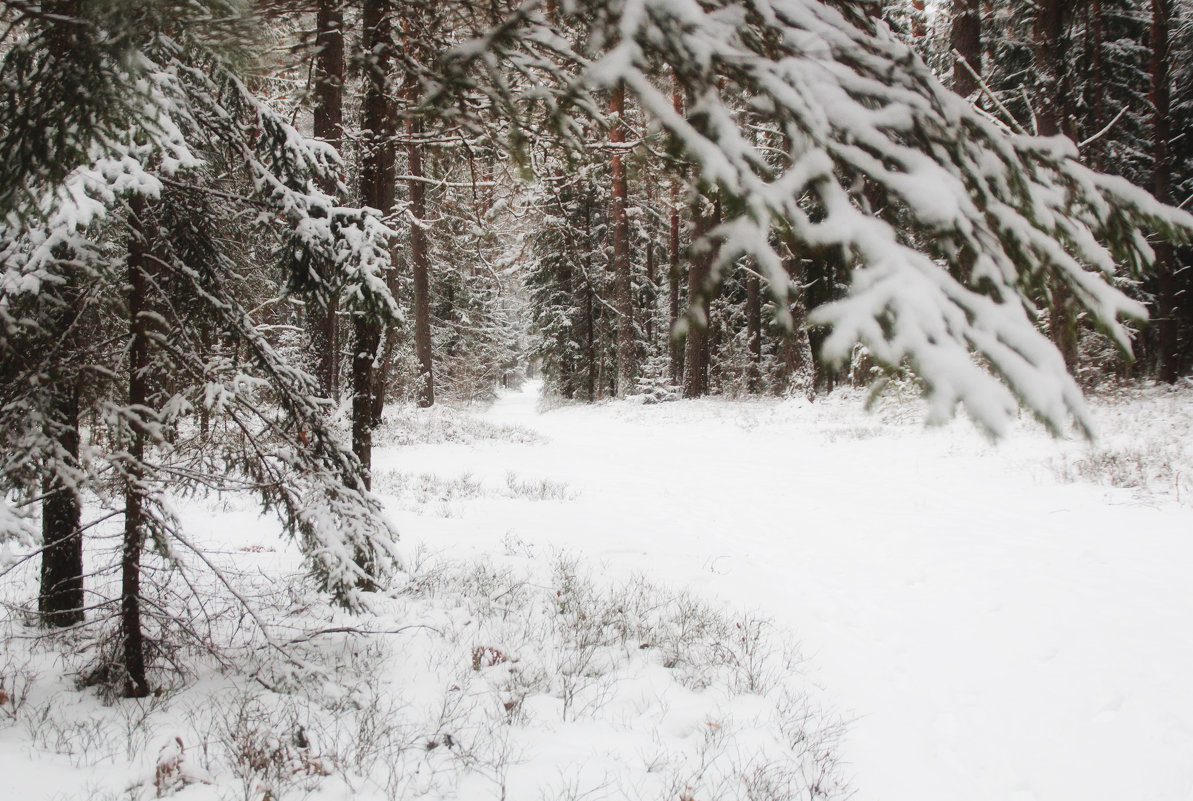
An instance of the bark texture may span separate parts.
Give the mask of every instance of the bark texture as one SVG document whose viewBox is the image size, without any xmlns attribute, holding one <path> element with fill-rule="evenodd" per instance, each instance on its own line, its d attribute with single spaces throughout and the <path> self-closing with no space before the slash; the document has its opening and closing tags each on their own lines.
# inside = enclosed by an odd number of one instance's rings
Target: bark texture
<svg viewBox="0 0 1193 801">
<path fill-rule="evenodd" d="M 389 215 L 394 203 L 395 187 L 395 115 L 389 92 L 388 77 L 394 56 L 390 1 L 386 0 L 365 0 L 362 11 L 363 43 L 367 57 L 365 65 L 365 93 L 362 113 L 360 190 L 362 203 Z M 381 339 L 381 323 L 366 314 L 358 314 L 353 318 L 352 393 L 352 430 L 353 450 L 365 471 L 366 481 L 371 487 L 372 429 L 379 420 L 375 408 L 383 404 L 384 390 L 375 379 Z"/>
<path fill-rule="evenodd" d="M 1153 109 L 1153 169 L 1152 192 L 1159 201 L 1166 203 L 1170 201 L 1172 177 L 1170 99 L 1170 30 L 1172 11 L 1172 0 L 1152 0 L 1151 98 Z M 1173 246 L 1167 242 L 1160 242 L 1155 247 L 1158 283 L 1156 324 L 1157 328 L 1158 378 L 1167 383 L 1175 383 L 1179 376 L 1179 333 L 1177 323 L 1177 299 L 1176 260 Z"/>
<path fill-rule="evenodd" d="M 144 434 L 134 421 L 128 450 L 129 458 L 125 488 L 124 534 L 122 543 L 120 624 L 124 675 L 124 696 L 129 697 L 144 697 L 149 694 L 140 611 L 140 574 L 147 522 L 140 479 L 145 453 Z M 148 338 L 147 301 L 151 258 L 149 247 L 153 232 L 144 199 L 134 195 L 131 201 L 131 230 L 127 261 L 129 333 L 128 405 L 136 414 L 147 407 Z"/>
<path fill-rule="evenodd" d="M 81 526 L 81 507 L 77 492 L 56 473 L 44 481 L 42 508 L 42 542 L 39 606 L 39 613 L 42 624 L 48 627 L 64 627 L 84 621 L 83 546 Z M 64 381 L 52 389 L 53 400 L 46 432 L 57 448 L 57 460 L 65 462 L 67 468 L 78 464 L 79 450 L 78 407 L 78 387 L 73 381 Z"/>
<path fill-rule="evenodd" d="M 625 143 L 624 110 L 624 86 L 619 83 L 612 91 L 610 102 L 611 121 L 610 140 L 614 150 L 611 161 L 612 185 L 612 204 L 611 213 L 615 291 L 615 307 L 617 311 L 616 391 L 617 397 L 623 397 L 634 388 L 636 365 L 633 306 L 629 252 L 629 231 L 627 211 L 627 182 L 621 147 Z"/>
<path fill-rule="evenodd" d="M 951 45 L 954 51 L 953 85 L 956 92 L 962 96 L 969 97 L 979 90 L 978 80 L 974 76 L 982 76 L 981 0 L 954 0 L 951 33 Z"/>
<path fill-rule="evenodd" d="M 342 6 L 337 0 L 319 0 L 316 15 L 316 52 L 314 76 L 315 98 L 313 113 L 314 136 L 341 151 L 343 144 L 343 91 L 345 68 L 344 43 L 344 18 Z M 328 398 L 339 398 L 339 339 L 337 322 L 338 298 L 328 292 L 325 304 L 309 302 L 307 322 L 314 374 L 318 381 L 321 394 Z M 330 265 L 322 265 L 321 278 L 326 282 L 332 278 Z M 324 186 L 325 191 L 334 192 L 335 186 Z"/>
</svg>

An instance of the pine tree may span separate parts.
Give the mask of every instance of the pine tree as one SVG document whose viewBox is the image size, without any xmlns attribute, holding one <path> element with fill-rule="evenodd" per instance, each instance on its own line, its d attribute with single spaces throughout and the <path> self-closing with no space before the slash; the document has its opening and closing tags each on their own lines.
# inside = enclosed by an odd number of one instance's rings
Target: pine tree
<svg viewBox="0 0 1193 801">
<path fill-rule="evenodd" d="M 92 492 L 101 506 L 119 502 L 125 521 L 120 608 L 123 692 L 132 696 L 148 693 L 140 612 L 139 565 L 146 543 L 167 559 L 193 547 L 165 503 L 167 493 L 202 487 L 254 487 L 264 507 L 274 510 L 300 544 L 322 586 L 348 606 L 359 604 L 359 588 L 384 569 L 392 534 L 367 490 L 359 462 L 337 444 L 324 421 L 327 406 L 314 379 L 290 365 L 258 329 L 245 309 L 237 257 L 258 255 L 250 241 L 276 240 L 280 279 L 315 302 L 340 293 L 350 309 L 385 319 L 397 313 L 381 275 L 388 263 L 388 232 L 373 215 L 337 206 L 318 186 L 336 182 L 332 152 L 302 138 L 281 116 L 257 100 L 235 76 L 228 53 L 184 32 L 172 39 L 163 25 L 124 52 L 138 72 L 129 76 L 154 111 L 128 116 L 123 136 L 93 139 L 91 162 L 71 170 L 60 185 L 42 188 L 37 208 L 14 202 L 0 231 L 3 280 L 0 284 L 0 354 L 19 369 L 6 376 L 1 417 L 6 456 L 0 471 L 6 498 L 30 497 L 45 481 L 59 481 L 76 494 Z M 108 451 L 92 446 L 88 461 L 78 464 L 55 431 L 39 425 L 57 402 L 43 379 L 63 367 L 92 378 L 88 398 L 108 429 Z M 69 300 L 81 320 L 114 302 L 126 308 L 125 379 L 104 366 L 110 355 L 58 337 L 57 313 Z M 110 497 L 96 477 L 107 472 L 120 478 L 120 497 Z M 219 437 L 211 418 L 224 418 L 241 433 L 233 440 Z M 240 248 L 227 242 L 246 219 L 253 221 Z M 69 287 L 85 284 L 90 288 L 77 304 Z M 32 169 L 28 186 L 37 188 L 44 177 Z M 199 409 L 200 426 L 180 426 Z"/>
</svg>

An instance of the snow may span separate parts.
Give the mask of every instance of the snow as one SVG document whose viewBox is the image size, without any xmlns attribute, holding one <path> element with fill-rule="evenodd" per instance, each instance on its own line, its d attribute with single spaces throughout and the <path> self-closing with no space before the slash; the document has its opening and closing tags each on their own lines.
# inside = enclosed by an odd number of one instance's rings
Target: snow
<svg viewBox="0 0 1193 801">
<path fill-rule="evenodd" d="M 717 607 L 774 621 L 769 629 L 806 657 L 791 679 L 848 722 L 839 755 L 857 801 L 1187 799 L 1193 791 L 1192 593 L 1188 591 L 1193 535 L 1193 388 L 1135 390 L 1090 400 L 1100 444 L 1050 439 L 1039 425 L 1023 419 L 995 446 L 964 420 L 925 430 L 919 402 L 896 393 L 867 415 L 856 392 L 816 400 L 688 401 L 647 405 L 625 402 L 543 408 L 533 384 L 484 410 L 391 409 L 374 458 L 376 488 L 399 531 L 408 565 L 435 555 L 473 565 L 479 580 L 503 565 L 550 567 L 563 554 L 611 588 L 625 587 L 636 573 Z M 478 749 L 481 762 L 462 767 L 450 744 L 401 753 L 424 771 L 402 785 L 435 798 L 497 798 L 488 761 L 512 755 L 499 779 L 509 798 L 669 798 L 661 771 L 631 772 L 665 753 L 680 767 L 705 754 L 689 749 L 731 735 L 739 762 L 773 748 L 772 711 L 762 694 L 694 689 L 672 682 L 654 652 L 633 643 L 628 664 L 608 683 L 579 691 L 574 703 L 605 704 L 603 714 L 570 718 L 551 693 L 527 695 L 521 712 L 532 722 Z M 375 680 L 357 687 L 347 678 L 379 640 L 343 639 L 341 668 L 319 681 L 323 697 L 350 716 L 363 695 L 384 693 L 400 725 L 453 699 L 496 697 L 540 666 L 564 676 L 569 655 L 515 640 L 520 615 L 485 623 L 486 592 L 462 604 L 379 597 L 372 615 L 349 616 L 313 601 L 290 578 L 299 558 L 272 525 L 238 502 L 179 501 L 179 515 L 217 564 L 240 569 L 257 584 L 241 591 L 260 602 L 282 641 L 312 647 L 339 641 L 320 630 L 345 626 L 393 632 Z M 83 798 L 136 782 L 150 798 L 157 768 L 198 779 L 177 794 L 190 801 L 243 796 L 239 780 L 197 763 L 224 735 L 202 715 L 241 703 L 229 676 L 204 674 L 171 703 L 186 714 L 150 709 L 138 757 L 118 721 L 136 719 L 134 701 L 103 709 L 89 692 L 60 685 L 58 723 L 13 725 L 0 702 L 0 767 L 17 798 Z M 58 730 L 82 737 L 101 714 L 116 715 L 115 738 L 89 757 L 53 755 L 47 743 Z M 289 763 L 306 765 L 313 798 L 385 798 L 374 784 L 315 771 L 291 750 Z M 561 585 L 542 570 L 518 591 L 554 598 Z M 11 693 L 27 646 L 22 640 L 0 662 Z M 285 718 L 293 700 L 267 694 L 254 702 Z M 452 792 L 435 792 L 435 783 L 454 770 L 463 776 Z M 297 612 L 267 604 L 271 592 L 290 598 Z M 592 663 L 617 662 L 616 650 L 597 649 Z M 331 736 L 312 720 L 306 726 L 313 741 Z M 355 736 L 348 716 L 340 735 Z M 552 623 L 536 629 L 550 642 Z"/>
<path fill-rule="evenodd" d="M 732 600 L 796 632 L 825 694 L 851 721 L 842 754 L 860 801 L 987 799 L 1186 799 L 1193 789 L 1193 695 L 1186 669 L 1193 661 L 1193 593 L 1188 592 L 1188 570 L 1193 561 L 1193 484 L 1179 503 L 1172 494 L 1139 498 L 1129 490 L 1061 482 L 1050 464 L 1086 453 L 1089 446 L 1051 440 L 1034 425 L 1023 424 L 1000 446 L 990 446 L 966 422 L 924 431 L 918 424 L 887 426 L 861 414 L 857 397 L 814 404 L 701 402 L 561 408 L 539 414 L 533 390 L 503 397 L 487 418 L 537 431 L 546 442 L 402 448 L 379 455 L 377 465 L 455 477 L 466 472 L 485 485 L 503 483 L 507 474 L 564 481 L 575 497 L 565 502 L 528 503 L 496 498 L 463 502 L 445 518 L 409 511 L 395 516 L 400 531 L 439 550 L 485 556 L 507 535 L 546 548 L 582 553 L 612 576 L 642 570 L 657 579 Z M 1162 425 L 1177 425 L 1171 435 L 1190 441 L 1188 414 Z"/>
</svg>

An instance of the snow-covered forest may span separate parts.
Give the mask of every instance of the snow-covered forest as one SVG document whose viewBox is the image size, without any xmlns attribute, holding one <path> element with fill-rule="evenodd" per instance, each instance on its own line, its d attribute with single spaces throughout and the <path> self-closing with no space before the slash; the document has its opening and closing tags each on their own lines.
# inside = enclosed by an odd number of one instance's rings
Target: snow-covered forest
<svg viewBox="0 0 1193 801">
<path fill-rule="evenodd" d="M 247 0 L 5 0 L 0 55 L 0 763 L 15 797 L 58 799 L 750 799 L 1186 799 L 1193 790 L 1193 640 L 1187 582 L 1193 557 L 1193 233 L 1193 141 L 1193 5 L 1174 0 L 614 0 L 258 2 Z"/>
</svg>

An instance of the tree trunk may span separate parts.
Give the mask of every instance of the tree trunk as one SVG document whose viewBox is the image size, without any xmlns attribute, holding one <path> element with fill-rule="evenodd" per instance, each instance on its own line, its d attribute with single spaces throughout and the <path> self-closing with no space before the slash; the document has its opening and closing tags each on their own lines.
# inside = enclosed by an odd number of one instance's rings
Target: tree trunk
<svg viewBox="0 0 1193 801">
<path fill-rule="evenodd" d="M 387 216 L 393 208 L 395 184 L 395 117 L 389 92 L 388 77 L 394 53 L 389 0 L 365 0 L 362 13 L 364 51 L 369 55 L 364 68 L 366 82 L 361 135 L 362 152 L 360 177 L 361 199 L 364 205 L 377 209 Z M 353 320 L 354 340 L 352 366 L 352 414 L 353 450 L 366 473 L 366 483 L 370 485 L 372 429 L 378 421 L 374 412 L 377 398 L 384 399 L 384 387 L 376 386 L 375 373 L 381 339 L 381 324 L 367 315 L 358 311 Z"/>
<path fill-rule="evenodd" d="M 342 6 L 337 0 L 319 0 L 317 12 L 315 75 L 315 100 L 313 125 L 315 137 L 341 151 L 343 144 L 343 88 L 345 69 L 344 44 L 344 20 Z M 338 298 L 327 292 L 326 305 L 308 302 L 307 325 L 314 371 L 323 397 L 339 398 Z M 323 265 L 320 277 L 326 282 L 331 280 L 331 265 Z M 335 194 L 335 186 L 323 186 L 324 191 Z"/>
<path fill-rule="evenodd" d="M 380 344 L 381 327 L 363 315 L 357 314 L 353 319 L 354 349 L 351 368 L 353 389 L 352 404 L 352 448 L 362 467 L 366 489 L 371 489 L 371 459 L 372 433 L 374 417 L 372 380 L 375 360 Z"/>
<path fill-rule="evenodd" d="M 645 244 L 645 255 L 647 282 L 647 286 L 643 300 L 643 315 L 646 341 L 648 345 L 648 353 L 653 354 L 656 348 L 655 335 L 656 302 L 657 292 L 655 254 L 652 229 L 650 235 Z"/>
<path fill-rule="evenodd" d="M 693 213 L 693 228 L 691 240 L 693 246 L 700 245 L 702 249 L 690 260 L 688 280 L 689 321 L 685 345 L 683 395 L 687 398 L 699 397 L 709 393 L 709 337 L 708 333 L 711 299 L 711 270 L 715 254 L 712 244 L 705 240 L 716 224 L 715 212 L 706 213 L 698 208 Z M 706 201 L 702 198 L 697 198 L 697 208 Z"/>
<path fill-rule="evenodd" d="M 955 91 L 964 97 L 970 97 L 980 88 L 975 75 L 980 76 L 982 72 L 981 11 L 981 0 L 954 0 L 951 33 L 951 45 L 954 51 L 953 83 Z"/>
<path fill-rule="evenodd" d="M 680 263 L 680 223 L 678 203 L 678 189 L 673 186 L 672 193 L 672 206 L 670 215 L 668 285 L 668 315 L 669 325 L 668 332 L 670 377 L 672 385 L 680 385 L 684 371 L 684 349 L 683 342 L 675 336 L 676 326 L 679 320 L 681 272 Z"/>
<path fill-rule="evenodd" d="M 680 181 L 677 175 L 671 182 L 671 204 L 669 226 L 669 323 L 668 340 L 670 347 L 670 371 L 671 383 L 676 386 L 681 385 L 684 373 L 684 343 L 675 336 L 676 328 L 679 319 L 681 271 L 680 252 Z M 683 116 L 683 98 L 678 82 L 674 82 L 672 96 L 674 109 L 678 115 Z"/>
<path fill-rule="evenodd" d="M 1089 34 L 1091 57 L 1091 79 L 1093 96 L 1090 108 L 1088 129 L 1091 135 L 1101 131 L 1106 121 L 1106 79 L 1103 52 L 1104 20 L 1102 4 L 1101 0 L 1092 0 L 1090 8 Z M 1089 145 L 1085 157 L 1086 162 L 1094 169 L 1100 171 L 1104 170 L 1105 154 L 1105 136 L 1096 139 Z"/>
<path fill-rule="evenodd" d="M 811 344 L 806 325 L 806 306 L 801 285 L 803 277 L 797 246 L 794 237 L 788 236 L 785 240 L 787 255 L 783 262 L 789 281 L 788 296 L 788 309 L 792 319 L 792 330 L 785 333 L 781 349 L 781 358 L 782 371 L 779 392 L 785 395 L 798 395 L 811 399 L 815 390 L 815 366 Z"/>
<path fill-rule="evenodd" d="M 1034 61 L 1040 84 L 1040 91 L 1038 97 L 1037 121 L 1038 135 L 1051 136 L 1063 133 L 1072 137 L 1069 112 L 1071 108 L 1070 83 L 1065 63 L 1067 44 L 1064 27 L 1068 0 L 1040 0 L 1037 9 L 1033 33 Z"/>
<path fill-rule="evenodd" d="M 621 145 L 626 141 L 622 117 L 624 110 L 624 85 L 619 82 L 613 89 L 610 104 L 611 119 L 610 140 L 614 150 L 611 163 L 612 181 L 612 199 L 611 218 L 613 245 L 613 262 L 615 286 L 615 305 L 617 310 L 616 397 L 624 397 L 633 387 L 636 374 L 636 362 L 631 279 L 630 271 L 628 218 L 626 209 L 627 185 Z"/>
<path fill-rule="evenodd" d="M 1161 203 L 1170 202 L 1172 161 L 1169 142 L 1171 137 L 1169 40 L 1172 4 L 1170 0 L 1152 0 L 1151 55 L 1151 98 L 1153 109 L 1153 169 L 1152 192 Z M 1167 383 L 1175 383 L 1178 377 L 1179 340 L 1176 316 L 1177 300 L 1176 262 L 1173 246 L 1166 241 L 1155 245 L 1158 286 L 1156 315 L 1159 379 Z"/>
<path fill-rule="evenodd" d="M 43 482 L 42 519 L 43 550 L 41 556 L 39 611 L 42 624 L 48 627 L 63 627 L 82 622 L 84 602 L 81 520 L 80 502 L 74 489 L 64 483 L 59 472 L 54 469 Z M 58 452 L 55 462 L 67 461 L 67 469 L 78 465 L 79 446 L 77 378 L 69 374 L 57 379 L 51 390 L 51 404 L 44 427 L 45 434 L 53 441 Z M 65 58 L 75 45 L 72 25 L 55 25 L 47 41 L 47 47 L 52 57 Z M 78 13 L 78 0 L 57 0 L 45 3 L 46 11 L 72 20 Z M 65 288 L 72 301 L 68 307 L 73 310 L 78 293 L 74 286 Z M 66 326 L 72 325 L 74 314 L 66 314 L 63 319 Z"/>
<path fill-rule="evenodd" d="M 125 526 L 122 546 L 120 623 L 125 675 L 124 696 L 129 697 L 144 697 L 149 694 L 144 655 L 144 643 L 140 615 L 140 561 L 145 539 L 145 517 L 141 482 L 144 457 L 144 436 L 141 426 L 134 422 L 128 451 L 130 459 L 125 486 Z M 149 245 L 152 227 L 147 218 L 145 199 L 135 194 L 130 200 L 130 236 L 127 265 L 129 288 L 129 366 L 128 405 L 138 419 L 144 414 L 148 398 L 147 379 L 148 361 L 147 300 L 149 281 Z"/>
<path fill-rule="evenodd" d="M 761 324 L 761 294 L 760 279 L 756 272 L 751 271 L 746 278 L 747 291 L 746 310 L 748 358 L 747 375 L 747 390 L 751 393 L 756 393 L 760 390 L 761 378 L 761 357 L 762 353 Z"/>
<path fill-rule="evenodd" d="M 571 344 L 578 338 L 578 332 L 570 326 L 565 330 L 561 330 L 557 337 L 556 343 L 560 358 L 560 372 L 559 377 L 560 393 L 563 398 L 571 400 L 577 396 L 578 372 L 573 356 Z M 560 258 L 557 268 L 557 276 L 561 294 L 578 305 L 578 301 L 573 286 L 573 275 L 570 260 Z"/>
<path fill-rule="evenodd" d="M 81 508 L 77 492 L 56 472 L 47 477 L 43 485 L 42 516 L 43 549 L 41 556 L 41 578 L 39 598 L 39 612 L 42 625 L 49 627 L 64 627 L 84 621 L 83 554 L 81 524 Z M 77 466 L 79 454 L 78 405 L 78 388 L 74 381 L 68 380 L 53 388 L 53 404 L 49 412 L 51 416 L 45 427 L 47 436 L 54 440 L 58 453 L 55 462 L 65 462 L 68 468 Z"/>
<path fill-rule="evenodd" d="M 1102 39 L 1105 35 L 1105 20 L 1102 16 L 1102 0 L 1092 0 L 1087 8 L 1086 35 L 1086 48 L 1089 54 L 1089 101 L 1086 113 L 1086 134 L 1097 134 L 1106 123 L 1106 71 L 1104 57 L 1102 57 Z M 1106 148 L 1106 136 L 1100 136 L 1088 144 L 1081 156 L 1085 163 L 1099 172 L 1104 171 Z"/>
<path fill-rule="evenodd" d="M 599 358 L 596 345 L 594 289 L 589 281 L 586 287 L 585 297 L 587 326 L 586 327 L 586 352 L 587 370 L 585 387 L 588 403 L 596 400 L 597 383 L 598 379 Z"/>
<path fill-rule="evenodd" d="M 1067 41 L 1064 28 L 1068 0 L 1042 0 L 1038 7 L 1034 27 L 1034 60 L 1040 83 L 1037 116 L 1037 132 L 1043 136 L 1068 135 L 1072 139 L 1070 84 L 1065 56 Z M 1050 281 L 1051 298 L 1050 319 L 1050 336 L 1070 371 L 1076 368 L 1078 359 L 1077 344 L 1078 331 L 1075 307 L 1071 291 L 1061 278 L 1052 277 Z"/>
<path fill-rule="evenodd" d="M 432 406 L 435 400 L 431 329 L 430 320 L 429 261 L 427 237 L 423 225 L 426 216 L 425 185 L 420 179 L 423 175 L 420 143 L 416 140 L 421 131 L 419 121 L 412 119 L 408 122 L 407 131 L 411 138 L 408 149 L 410 211 L 413 219 L 410 234 L 413 276 L 415 345 L 415 350 L 420 372 L 417 389 L 417 402 L 420 407 Z"/>
<path fill-rule="evenodd" d="M 415 353 L 419 368 L 416 393 L 417 404 L 424 408 L 432 406 L 435 401 L 431 324 L 431 303 L 429 283 L 430 267 L 428 240 L 424 224 L 426 216 L 426 184 L 423 180 L 423 144 L 420 140 L 423 129 L 421 120 L 412 115 L 407 121 L 406 130 L 409 141 L 407 147 L 411 223 L 410 234 L 410 248 L 413 282 Z M 406 96 L 409 108 L 416 109 L 419 96 L 418 74 L 411 68 L 406 74 Z M 413 56 L 413 38 L 408 35 L 405 41 L 407 54 Z M 413 20 L 408 16 L 406 22 L 409 26 Z"/>
</svg>

